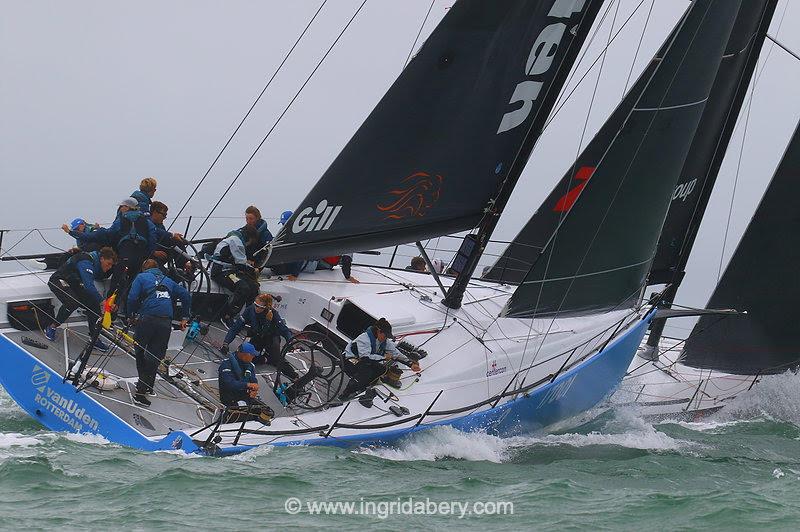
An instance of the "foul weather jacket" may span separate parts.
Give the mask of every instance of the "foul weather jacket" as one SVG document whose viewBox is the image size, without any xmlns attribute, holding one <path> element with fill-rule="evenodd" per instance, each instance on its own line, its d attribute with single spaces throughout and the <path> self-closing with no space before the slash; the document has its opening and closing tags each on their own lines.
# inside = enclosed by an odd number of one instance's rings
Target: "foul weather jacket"
<svg viewBox="0 0 800 532">
<path fill-rule="evenodd" d="M 173 318 L 173 311 L 172 298 L 175 297 L 181 301 L 181 313 L 190 311 L 191 297 L 188 290 L 168 277 L 157 268 L 151 268 L 139 274 L 135 279 L 128 294 L 127 307 L 129 313 L 144 316 L 153 316 Z M 179 320 L 184 316 L 177 316 Z"/>
</svg>

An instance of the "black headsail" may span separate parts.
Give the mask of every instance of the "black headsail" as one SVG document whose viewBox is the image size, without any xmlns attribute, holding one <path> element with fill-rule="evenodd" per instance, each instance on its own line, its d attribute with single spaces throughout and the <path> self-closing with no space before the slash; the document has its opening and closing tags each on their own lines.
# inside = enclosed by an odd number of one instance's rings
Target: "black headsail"
<svg viewBox="0 0 800 532">
<path fill-rule="evenodd" d="M 724 273 L 708 303 L 709 308 L 734 308 L 748 313 L 735 316 L 705 316 L 700 318 L 686 342 L 682 357 L 682 363 L 699 368 L 709 368 L 731 373 L 742 374 L 777 373 L 798 365 L 800 361 L 800 332 L 796 311 L 800 297 L 800 277 L 797 272 L 800 261 L 800 248 L 797 244 L 797 236 L 800 232 L 800 210 L 796 207 L 800 192 L 800 126 L 797 127 L 773 178 Z"/>
<path fill-rule="evenodd" d="M 668 284 L 662 296 L 665 305 L 670 305 L 674 299 L 683 278 L 691 250 L 734 129 L 778 0 L 751 0 L 743 4 L 733 29 L 709 99 L 674 193 L 648 280 L 649 284 Z M 656 356 L 666 320 L 653 321 L 647 342 L 650 357 Z"/>
<path fill-rule="evenodd" d="M 509 190 L 521 171 L 603 0 L 458 0 L 420 50 L 274 240 L 268 264 L 404 243 L 473 228 L 481 222 L 503 182 Z"/>
<path fill-rule="evenodd" d="M 644 92 L 583 190 L 580 199 L 570 210 L 523 281 L 507 304 L 503 315 L 518 317 L 543 315 L 597 312 L 635 304 L 646 281 L 659 236 L 675 186 L 699 122 L 741 2 L 728 0 L 696 0 Z"/>
<path fill-rule="evenodd" d="M 606 152 L 643 92 L 673 39 L 680 25 L 679 23 L 616 108 L 566 173 L 499 258 L 483 277 L 489 279 L 516 284 L 522 281 L 542 251 L 564 216 L 574 204 L 603 156 Z"/>
</svg>

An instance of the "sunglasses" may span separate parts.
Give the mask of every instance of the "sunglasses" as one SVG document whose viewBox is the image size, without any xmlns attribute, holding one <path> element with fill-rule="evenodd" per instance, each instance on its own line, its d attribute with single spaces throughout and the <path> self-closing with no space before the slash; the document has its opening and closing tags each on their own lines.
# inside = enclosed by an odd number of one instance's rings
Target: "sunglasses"
<svg viewBox="0 0 800 532">
<path fill-rule="evenodd" d="M 265 309 L 268 307 L 265 305 L 263 305 L 256 302 L 254 302 L 254 306 L 260 309 Z"/>
</svg>

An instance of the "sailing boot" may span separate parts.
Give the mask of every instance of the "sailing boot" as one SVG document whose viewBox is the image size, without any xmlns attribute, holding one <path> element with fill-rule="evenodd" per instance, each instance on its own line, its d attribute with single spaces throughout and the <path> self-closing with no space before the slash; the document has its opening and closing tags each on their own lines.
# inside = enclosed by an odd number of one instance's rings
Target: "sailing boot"
<svg viewBox="0 0 800 532">
<path fill-rule="evenodd" d="M 133 401 L 141 406 L 147 407 L 151 406 L 151 402 L 147 397 L 150 387 L 138 380 L 136 387 L 136 391 L 133 396 Z"/>
</svg>

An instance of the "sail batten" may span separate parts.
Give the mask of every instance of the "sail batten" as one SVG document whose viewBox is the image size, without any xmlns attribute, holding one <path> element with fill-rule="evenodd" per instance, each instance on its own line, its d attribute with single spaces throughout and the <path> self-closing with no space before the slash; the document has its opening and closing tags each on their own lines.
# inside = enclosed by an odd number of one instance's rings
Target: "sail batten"
<svg viewBox="0 0 800 532">
<path fill-rule="evenodd" d="M 527 160 L 554 101 L 603 0 L 505 0 L 501 2 L 461 0 L 454 5 L 273 241 L 268 264 L 394 245 L 475 228 L 484 219 L 498 194 L 516 182 L 511 172 Z"/>
</svg>

